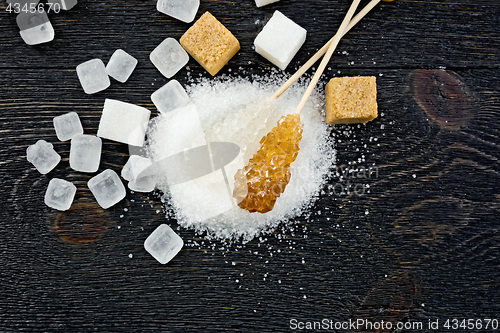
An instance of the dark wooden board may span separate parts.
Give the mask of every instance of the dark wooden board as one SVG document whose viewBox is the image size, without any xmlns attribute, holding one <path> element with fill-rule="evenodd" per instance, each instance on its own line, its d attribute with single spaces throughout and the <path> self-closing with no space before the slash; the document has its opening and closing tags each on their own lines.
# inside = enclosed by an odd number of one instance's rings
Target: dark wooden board
<svg viewBox="0 0 500 333">
<path fill-rule="evenodd" d="M 0 4 L 0 132 L 1 211 L 0 216 L 0 332 L 100 332 L 149 331 L 280 332 L 293 331 L 289 320 L 341 322 L 365 318 L 373 321 L 423 323 L 423 329 L 404 331 L 429 332 L 428 321 L 440 320 L 440 333 L 446 319 L 500 319 L 500 274 L 498 213 L 500 209 L 500 67 L 499 44 L 500 5 L 496 0 L 468 1 L 399 1 L 381 4 L 343 39 L 324 76 L 377 75 L 379 118 L 365 126 L 335 126 L 338 171 L 364 156 L 361 166 L 375 165 L 378 175 L 365 179 L 351 179 L 353 184 L 370 185 L 368 194 L 321 195 L 310 210 L 287 226 L 245 244 L 207 240 L 190 230 L 177 230 L 188 245 L 168 265 L 160 265 L 143 249 L 143 241 L 161 222 L 176 226 L 176 220 L 163 217 L 161 201 L 154 195 L 128 193 L 126 199 L 107 211 L 99 208 L 85 185 L 90 176 L 69 169 L 69 145 L 56 140 L 51 118 L 69 111 L 79 112 L 86 133 L 96 134 L 104 98 L 116 98 L 155 110 L 149 95 L 167 81 L 150 63 L 149 54 L 165 37 L 179 38 L 189 26 L 157 12 L 154 1 L 81 1 L 72 11 L 49 15 L 56 32 L 55 41 L 39 46 L 26 46 L 19 36 L 14 14 L 5 13 L 6 3 Z M 349 5 L 347 0 L 317 1 L 286 0 L 258 9 L 252 1 L 202 1 L 197 17 L 208 9 L 234 33 L 243 48 L 220 73 L 245 76 L 266 71 L 271 65 L 252 50 L 253 40 L 276 8 L 308 30 L 308 39 L 286 72 L 291 73 L 331 37 Z M 140 63 L 127 84 L 112 83 L 111 88 L 94 95 L 85 95 L 74 72 L 77 64 L 96 57 L 106 62 L 117 47 L 137 57 Z M 79 188 L 71 211 L 60 213 L 43 205 L 43 194 L 51 177 L 71 179 Z M 52 142 L 63 158 L 61 165 L 44 177 L 26 161 L 26 148 L 40 138 Z M 110 168 L 119 171 L 128 158 L 128 147 L 105 140 L 100 170 Z M 193 76 L 208 76 L 191 58 L 189 65 Z M 346 183 L 333 175 L 324 191 Z M 185 85 L 188 71 L 181 70 L 175 78 Z M 487 331 L 462 328 L 462 332 Z"/>
</svg>

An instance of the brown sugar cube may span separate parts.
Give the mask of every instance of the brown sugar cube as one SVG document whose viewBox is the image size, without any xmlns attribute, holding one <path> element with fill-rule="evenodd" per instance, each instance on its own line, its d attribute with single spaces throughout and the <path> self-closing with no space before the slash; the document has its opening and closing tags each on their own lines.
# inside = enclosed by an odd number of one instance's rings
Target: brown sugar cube
<svg viewBox="0 0 500 333">
<path fill-rule="evenodd" d="M 376 84 L 376 78 L 373 76 L 368 76 L 351 77 L 332 78 L 325 87 L 326 118 L 326 122 L 330 124 L 342 124 L 365 123 L 374 119 L 377 117 Z"/>
<path fill-rule="evenodd" d="M 206 11 L 195 23 L 195 24 L 186 31 L 180 39 L 180 43 L 187 52 L 213 76 L 237 53 L 240 48 L 240 44 L 233 34 L 211 14 Z"/>
</svg>

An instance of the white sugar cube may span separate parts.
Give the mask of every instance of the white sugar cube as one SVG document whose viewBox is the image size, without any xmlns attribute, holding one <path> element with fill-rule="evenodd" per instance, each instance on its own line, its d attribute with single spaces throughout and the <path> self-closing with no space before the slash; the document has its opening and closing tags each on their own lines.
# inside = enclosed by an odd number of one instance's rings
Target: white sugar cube
<svg viewBox="0 0 500 333">
<path fill-rule="evenodd" d="M 180 251 L 184 244 L 182 238 L 175 233 L 167 224 L 162 224 L 152 232 L 144 242 L 144 246 L 145 250 L 153 256 L 156 260 L 162 264 L 168 263 Z"/>
<path fill-rule="evenodd" d="M 93 94 L 98 92 L 104 90 L 110 86 L 110 80 L 103 62 L 99 59 L 93 59 L 80 64 L 76 68 L 77 75 L 84 90 L 88 94 Z"/>
<path fill-rule="evenodd" d="M 200 0 L 157 0 L 157 10 L 161 12 L 184 22 L 189 23 L 193 21 L 194 19 L 200 4 Z"/>
<path fill-rule="evenodd" d="M 53 118 L 53 122 L 56 133 L 57 138 L 61 141 L 65 141 L 69 140 L 74 136 L 79 134 L 83 134 L 83 128 L 78 115 L 76 112 L 70 112 Z"/>
<path fill-rule="evenodd" d="M 127 81 L 130 76 L 135 68 L 138 62 L 138 60 L 121 49 L 117 49 L 113 54 L 110 59 L 106 67 L 106 73 L 118 81 L 123 83 Z"/>
<path fill-rule="evenodd" d="M 156 184 L 157 176 L 157 169 L 156 165 L 148 158 L 136 155 L 131 155 L 129 159 L 122 169 L 121 175 L 125 180 L 129 181 L 128 185 L 129 189 L 138 192 L 150 192 L 154 190 Z"/>
<path fill-rule="evenodd" d="M 278 11 L 275 11 L 272 17 L 255 39 L 254 43 L 256 52 L 263 56 L 281 69 L 284 70 L 298 51 L 305 41 L 307 31 Z"/>
<path fill-rule="evenodd" d="M 174 38 L 166 38 L 163 42 L 158 45 L 150 54 L 150 60 L 165 77 L 170 78 L 175 75 L 178 71 L 186 65 L 189 59 L 189 55 L 182 47 Z"/>
<path fill-rule="evenodd" d="M 69 160 L 70 166 L 73 170 L 83 172 L 95 172 L 98 170 L 101 156 L 102 142 L 100 138 L 95 136 L 82 134 L 80 135 L 75 135 L 71 141 Z"/>
<path fill-rule="evenodd" d="M 19 14 L 16 19 L 18 25 L 20 29 L 20 34 L 25 43 L 29 45 L 34 45 L 48 42 L 54 40 L 54 30 L 51 24 L 45 11 L 39 12 L 38 10 L 33 13 L 22 11 Z"/>
<path fill-rule="evenodd" d="M 61 179 L 55 178 L 50 181 L 45 194 L 44 201 L 46 205 L 52 208 L 62 211 L 68 210 L 71 206 L 77 189 L 75 185 L 68 181 Z"/>
<path fill-rule="evenodd" d="M 278 1 L 280 0 L 255 0 L 256 5 L 257 7 L 261 7 Z"/>
<path fill-rule="evenodd" d="M 165 113 L 186 106 L 190 101 L 189 97 L 184 89 L 181 85 L 177 80 L 171 80 L 161 88 L 157 90 L 151 95 L 151 99 L 157 108 L 161 113 Z"/>
<path fill-rule="evenodd" d="M 111 99 L 106 99 L 102 113 L 97 134 L 100 137 L 111 140 L 135 146 L 142 146 L 144 142 L 144 138 L 151 112 L 147 109 L 133 104 Z"/>
<path fill-rule="evenodd" d="M 42 174 L 46 174 L 52 170 L 61 160 L 61 156 L 53 149 L 53 144 L 49 143 L 44 140 L 38 140 L 34 145 L 30 145 L 27 149 L 27 160 L 33 164 L 38 171 Z"/>
<path fill-rule="evenodd" d="M 125 188 L 117 173 L 111 169 L 107 169 L 99 174 L 91 178 L 88 182 L 88 186 L 90 190 L 96 199 L 99 205 L 104 209 L 106 209 L 114 205 L 120 201 L 125 197 L 126 193 Z"/>
</svg>

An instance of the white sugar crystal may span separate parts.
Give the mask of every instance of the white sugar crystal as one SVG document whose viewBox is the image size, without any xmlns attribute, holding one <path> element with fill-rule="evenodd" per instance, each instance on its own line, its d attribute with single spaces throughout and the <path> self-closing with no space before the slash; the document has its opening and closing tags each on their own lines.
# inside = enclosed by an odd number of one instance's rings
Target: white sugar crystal
<svg viewBox="0 0 500 333">
<path fill-rule="evenodd" d="M 27 160 L 33 164 L 38 171 L 42 174 L 46 174 L 52 170 L 61 160 L 61 156 L 53 149 L 53 144 L 49 143 L 44 140 L 38 140 L 34 145 L 30 145 L 27 149 Z"/>
<path fill-rule="evenodd" d="M 36 11 L 33 13 L 21 11 L 21 13 L 17 16 L 16 20 L 18 25 L 20 29 L 20 34 L 25 43 L 29 45 L 35 45 L 48 42 L 54 40 L 54 30 L 52 24 L 51 24 L 45 11 L 40 12 Z"/>
<path fill-rule="evenodd" d="M 133 104 L 111 99 L 106 99 L 104 105 L 98 129 L 97 136 L 107 139 L 135 146 L 142 146 L 144 142 L 144 138 L 151 112 L 147 109 Z"/>
<path fill-rule="evenodd" d="M 77 189 L 75 185 L 72 183 L 63 179 L 53 178 L 49 183 L 45 194 L 44 201 L 46 205 L 52 208 L 62 211 L 68 210 L 71 206 Z"/>
<path fill-rule="evenodd" d="M 157 108 L 161 113 L 165 113 L 187 105 L 190 101 L 189 97 L 184 89 L 181 85 L 177 80 L 171 80 L 161 88 L 157 90 L 151 95 L 151 99 Z"/>
<path fill-rule="evenodd" d="M 82 134 L 83 135 L 76 135 L 72 138 L 70 150 L 69 161 L 70 166 L 73 170 L 83 172 L 95 172 L 98 170 L 101 156 L 102 142 L 100 138 L 95 136 Z"/>
<path fill-rule="evenodd" d="M 200 0 L 157 0 L 157 10 L 161 12 L 184 22 L 189 23 L 193 21 L 194 19 L 200 4 Z"/>
<path fill-rule="evenodd" d="M 126 82 L 134 70 L 138 62 L 138 60 L 132 56 L 121 49 L 117 49 L 113 54 L 110 59 L 106 67 L 106 73 L 118 81 L 123 83 Z"/>
<path fill-rule="evenodd" d="M 54 12 L 58 11 L 60 6 L 60 9 L 66 10 L 70 10 L 71 9 L 78 3 L 77 0 L 47 0 L 47 2 Z"/>
<path fill-rule="evenodd" d="M 104 209 L 106 209 L 114 205 L 120 201 L 125 197 L 126 193 L 125 188 L 118 175 L 116 172 L 110 169 L 107 169 L 99 174 L 91 178 L 88 182 L 88 186 L 90 190 L 96 199 L 99 205 Z"/>
<path fill-rule="evenodd" d="M 149 152 L 154 161 L 160 161 L 166 158 L 189 149 L 206 145 L 205 138 L 196 107 L 192 104 L 161 115 L 153 119 L 149 136 L 157 138 L 157 143 L 161 140 L 161 144 L 154 145 L 154 149 Z"/>
<path fill-rule="evenodd" d="M 256 5 L 257 7 L 261 7 L 278 1 L 280 0 L 255 0 Z"/>
<path fill-rule="evenodd" d="M 81 84 L 86 94 L 93 94 L 98 92 L 104 90 L 110 86 L 110 81 L 103 62 L 99 59 L 93 59 L 80 64 L 76 67 L 76 71 Z"/>
<path fill-rule="evenodd" d="M 72 137 L 79 134 L 83 134 L 83 128 L 78 115 L 76 112 L 70 112 L 63 115 L 59 116 L 53 118 L 53 122 L 57 137 L 61 141 L 66 141 L 72 139 Z"/>
<path fill-rule="evenodd" d="M 157 176 L 157 169 L 156 165 L 148 158 L 136 155 L 131 155 L 129 159 L 122 169 L 121 175 L 125 180 L 129 181 L 128 185 L 129 189 L 138 192 L 150 192 L 154 190 L 156 184 Z"/>
<path fill-rule="evenodd" d="M 275 11 L 272 17 L 255 39 L 254 43 L 256 52 L 263 56 L 281 69 L 284 70 L 298 51 L 305 41 L 307 31 L 278 11 Z"/>
<path fill-rule="evenodd" d="M 186 65 L 189 59 L 189 55 L 182 47 L 174 38 L 166 38 L 163 42 L 158 45 L 150 54 L 150 60 L 165 77 L 170 78 L 176 74 L 180 69 Z"/>
<path fill-rule="evenodd" d="M 175 233 L 167 224 L 162 224 L 152 232 L 144 242 L 144 246 L 145 250 L 153 256 L 156 260 L 162 264 L 168 263 L 180 251 L 184 244 L 182 238 Z"/>
</svg>

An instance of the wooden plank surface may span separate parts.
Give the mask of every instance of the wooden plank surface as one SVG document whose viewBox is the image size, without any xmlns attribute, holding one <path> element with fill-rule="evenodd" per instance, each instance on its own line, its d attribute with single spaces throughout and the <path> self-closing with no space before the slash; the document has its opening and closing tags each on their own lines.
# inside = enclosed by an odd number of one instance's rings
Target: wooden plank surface
<svg viewBox="0 0 500 333">
<path fill-rule="evenodd" d="M 351 182 L 370 186 L 368 194 L 321 195 L 311 209 L 288 226 L 245 244 L 206 240 L 188 229 L 177 230 L 188 245 L 167 266 L 159 265 L 143 248 L 143 241 L 161 222 L 176 226 L 176 220 L 164 218 L 158 196 L 134 193 L 109 210 L 101 211 L 85 186 L 89 176 L 70 170 L 68 163 L 69 145 L 56 140 L 51 118 L 69 111 L 78 111 L 86 132 L 96 133 L 104 98 L 116 98 L 155 110 L 149 95 L 167 81 L 151 64 L 148 54 L 166 37 L 179 38 L 189 26 L 156 11 L 155 1 L 81 1 L 71 11 L 49 15 L 57 35 L 53 42 L 37 46 L 26 46 L 19 36 L 14 14 L 5 13 L 6 3 L 0 4 L 0 132 L 1 211 L 0 216 L 0 332 L 122 332 L 127 331 L 176 332 L 293 332 L 292 318 L 305 323 L 327 319 L 333 323 L 361 319 L 390 322 L 423 323 L 423 328 L 404 332 L 446 332 L 445 319 L 500 319 L 500 275 L 498 214 L 500 207 L 500 97 L 499 44 L 500 4 L 495 0 L 399 1 L 381 4 L 343 39 L 323 78 L 347 75 L 377 75 L 379 118 L 364 127 L 335 126 L 338 171 L 365 156 L 362 165 L 376 165 L 378 176 Z M 332 36 L 350 3 L 346 0 L 286 0 L 258 9 L 252 0 L 230 1 L 202 1 L 197 17 L 208 10 L 232 31 L 241 43 L 241 50 L 220 73 L 243 76 L 261 72 L 273 66 L 253 51 L 253 40 L 275 10 L 279 10 L 308 30 L 306 42 L 287 70 L 290 74 Z M 85 95 L 74 72 L 77 64 L 95 57 L 106 62 L 116 48 L 122 48 L 139 59 L 139 66 L 125 85 L 114 81 L 109 89 L 94 95 Z M 71 211 L 60 213 L 43 205 L 43 193 L 51 177 L 71 179 L 79 189 Z M 40 138 L 52 142 L 64 161 L 47 176 L 41 176 L 26 160 L 26 147 Z M 104 140 L 101 167 L 119 171 L 128 158 L 127 146 Z M 191 59 L 188 65 L 193 76 L 209 76 Z M 185 85 L 188 71 L 182 69 L 174 78 Z M 329 181 L 331 187 L 345 182 L 334 176 Z M 429 329 L 428 322 L 439 320 L 439 330 Z M 348 328 L 335 331 L 365 332 L 373 330 Z M 492 331 L 475 327 L 461 332 Z"/>
</svg>

